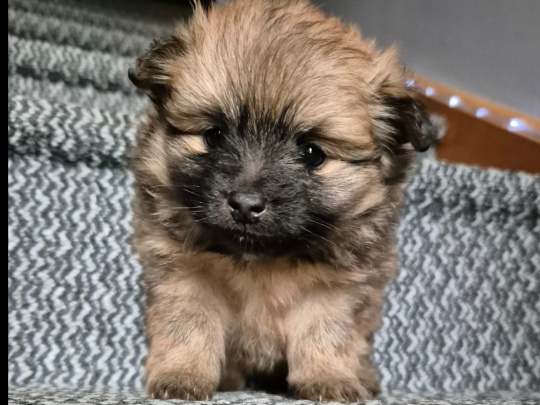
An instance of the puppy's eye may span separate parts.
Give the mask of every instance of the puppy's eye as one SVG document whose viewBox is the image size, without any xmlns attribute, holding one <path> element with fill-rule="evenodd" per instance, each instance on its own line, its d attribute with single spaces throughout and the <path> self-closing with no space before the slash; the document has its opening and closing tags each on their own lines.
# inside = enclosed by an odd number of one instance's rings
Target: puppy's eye
<svg viewBox="0 0 540 405">
<path fill-rule="evenodd" d="M 203 136 L 206 144 L 209 149 L 213 149 L 217 147 L 222 143 L 223 139 L 223 131 L 218 127 L 211 127 L 204 131 Z"/>
<path fill-rule="evenodd" d="M 326 156 L 322 149 L 317 146 L 313 144 L 302 145 L 300 151 L 300 156 L 304 163 L 308 168 L 313 169 L 320 167 L 326 160 Z"/>
</svg>

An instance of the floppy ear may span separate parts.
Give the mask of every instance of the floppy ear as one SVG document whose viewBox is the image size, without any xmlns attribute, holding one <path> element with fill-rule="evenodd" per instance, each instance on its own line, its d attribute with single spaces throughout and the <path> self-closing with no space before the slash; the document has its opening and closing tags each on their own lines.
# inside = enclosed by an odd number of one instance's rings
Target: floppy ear
<svg viewBox="0 0 540 405">
<path fill-rule="evenodd" d="M 418 151 L 426 151 L 436 140 L 437 131 L 423 105 L 415 99 L 413 89 L 406 85 L 407 72 L 398 55 L 397 48 L 393 46 L 378 55 L 370 82 L 374 87 L 376 104 L 377 104 L 375 116 L 380 126 L 377 136 L 379 142 L 384 144 L 386 148 L 398 152 L 404 145 L 410 143 Z"/>
<path fill-rule="evenodd" d="M 170 94 L 170 83 L 174 63 L 178 58 L 184 54 L 185 47 L 182 40 L 174 35 L 163 39 L 154 41 L 147 53 L 141 58 L 137 59 L 136 66 L 128 71 L 128 75 L 133 84 L 139 89 L 147 94 L 157 107 L 162 106 Z"/>
<path fill-rule="evenodd" d="M 375 138 L 380 147 L 381 153 L 381 167 L 386 183 L 391 184 L 401 183 L 405 178 L 409 168 L 414 158 L 414 150 L 424 152 L 434 144 L 437 138 L 437 128 L 432 122 L 429 116 L 421 103 L 415 99 L 410 90 L 403 84 L 400 88 L 393 87 L 390 92 L 379 96 L 379 110 L 380 114 L 375 121 Z"/>
<path fill-rule="evenodd" d="M 402 96 L 389 96 L 387 95 L 383 97 L 383 102 L 390 113 L 386 121 L 390 125 L 398 143 L 401 144 L 411 143 L 415 150 L 422 152 L 426 151 L 432 146 L 436 139 L 437 131 L 423 105 L 412 96 L 408 95 Z"/>
<path fill-rule="evenodd" d="M 414 151 L 425 151 L 437 140 L 437 128 L 432 122 L 423 105 L 416 99 L 413 91 L 406 83 L 407 72 L 400 60 L 395 47 L 392 47 L 378 55 L 372 76 L 368 78 L 373 87 L 373 100 L 370 106 L 373 120 L 373 136 L 381 154 L 381 171 L 386 184 L 398 184 L 404 181 L 414 158 Z"/>
</svg>

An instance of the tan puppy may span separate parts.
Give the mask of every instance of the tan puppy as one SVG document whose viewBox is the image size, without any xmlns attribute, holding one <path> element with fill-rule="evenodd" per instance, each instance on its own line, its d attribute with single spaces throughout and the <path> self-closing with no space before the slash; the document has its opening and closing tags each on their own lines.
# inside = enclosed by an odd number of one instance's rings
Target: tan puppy
<svg viewBox="0 0 540 405">
<path fill-rule="evenodd" d="M 144 264 L 149 304 L 147 321 L 150 350 L 147 365 L 149 395 L 158 398 L 209 399 L 216 389 L 242 389 L 248 376 L 281 372 L 296 397 L 315 400 L 355 401 L 375 396 L 379 391 L 375 369 L 370 361 L 372 334 L 378 329 L 384 287 L 396 270 L 394 232 L 402 185 L 415 150 L 427 149 L 431 131 L 426 115 L 405 84 L 405 72 L 394 49 L 379 51 L 354 28 L 324 15 L 306 1 L 241 0 L 205 11 L 198 5 L 191 21 L 178 27 L 175 35 L 156 43 L 130 74 L 131 80 L 154 100 L 147 124 L 141 129 L 134 164 L 136 183 L 136 246 Z"/>
</svg>

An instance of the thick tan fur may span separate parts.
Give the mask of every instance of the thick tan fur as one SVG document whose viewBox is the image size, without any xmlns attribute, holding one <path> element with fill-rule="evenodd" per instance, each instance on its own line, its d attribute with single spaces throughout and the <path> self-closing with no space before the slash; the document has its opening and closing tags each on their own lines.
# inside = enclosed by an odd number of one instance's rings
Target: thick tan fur
<svg viewBox="0 0 540 405">
<path fill-rule="evenodd" d="M 148 296 L 148 332 L 150 351 L 146 367 L 149 394 L 155 398 L 209 399 L 216 389 L 243 389 L 246 375 L 271 371 L 284 362 L 288 365 L 288 384 L 295 395 L 304 399 L 332 401 L 359 401 L 379 394 L 376 371 L 370 361 L 372 334 L 378 329 L 384 286 L 394 275 L 396 267 L 394 239 L 395 214 L 401 198 L 400 183 L 412 157 L 410 143 L 391 151 L 386 145 L 392 134 L 387 120 L 393 116 L 384 99 L 409 97 L 404 70 L 393 48 L 380 52 L 353 27 L 326 16 L 305 1 L 241 0 L 205 11 L 198 7 L 191 21 L 178 27 L 174 40 L 159 53 L 142 62 L 142 79 L 169 89 L 166 98 L 153 95 L 156 106 L 140 133 L 134 164 L 137 195 L 135 205 L 136 247 L 144 265 Z M 168 159 L 183 159 L 206 150 L 201 135 L 207 125 L 201 111 L 218 106 L 226 114 L 237 115 L 237 100 L 246 98 L 266 107 L 265 114 L 277 114 L 294 105 L 294 125 L 298 128 L 320 127 L 320 143 L 329 159 L 316 173 L 327 191 L 332 209 L 342 215 L 325 236 L 334 259 L 321 263 L 307 263 L 287 256 L 272 258 L 246 254 L 240 259 L 207 252 L 195 243 L 202 231 L 185 207 L 179 206 L 171 196 L 173 184 L 168 171 Z M 188 136 L 168 139 L 166 125 L 172 125 Z M 359 166 L 349 162 L 366 159 L 368 163 Z M 246 177 L 258 168 L 246 168 Z M 139 85 L 150 93 L 154 87 Z"/>
</svg>

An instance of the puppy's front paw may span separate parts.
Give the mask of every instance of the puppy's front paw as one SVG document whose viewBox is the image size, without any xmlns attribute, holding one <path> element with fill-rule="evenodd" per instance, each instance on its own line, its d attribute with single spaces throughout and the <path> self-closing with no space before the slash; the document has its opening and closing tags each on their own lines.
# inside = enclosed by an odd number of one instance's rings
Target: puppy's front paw
<svg viewBox="0 0 540 405">
<path fill-rule="evenodd" d="M 149 379 L 147 391 L 150 398 L 166 400 L 169 399 L 175 399 L 201 401 L 206 401 L 211 399 L 216 386 L 208 381 L 191 375 L 168 373 L 166 374 L 157 376 Z"/>
<path fill-rule="evenodd" d="M 291 384 L 291 390 L 295 398 L 323 402 L 359 402 L 373 397 L 358 381 L 330 381 L 317 381 L 295 384 Z"/>
<path fill-rule="evenodd" d="M 369 398 L 374 398 L 378 397 L 381 393 L 381 391 L 380 386 L 376 378 L 370 378 L 372 379 L 367 378 L 369 379 L 361 379 L 361 383 L 362 385 L 367 391 L 369 395 Z"/>
</svg>

